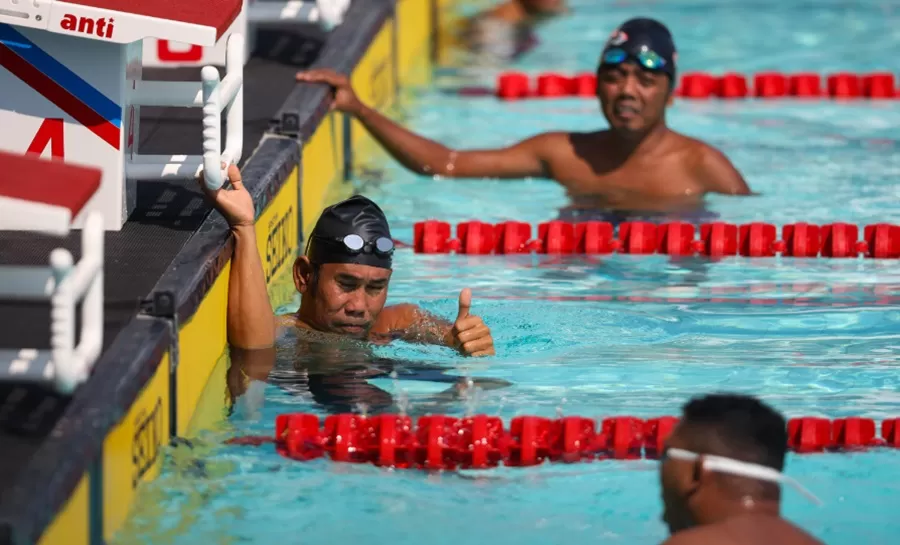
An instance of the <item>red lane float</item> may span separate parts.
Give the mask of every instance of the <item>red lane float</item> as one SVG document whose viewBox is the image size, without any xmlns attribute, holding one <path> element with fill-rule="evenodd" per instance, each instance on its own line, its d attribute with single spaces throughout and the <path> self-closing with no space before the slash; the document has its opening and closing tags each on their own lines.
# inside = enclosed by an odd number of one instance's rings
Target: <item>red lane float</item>
<svg viewBox="0 0 900 545">
<path fill-rule="evenodd" d="M 528 223 L 512 221 L 492 224 L 476 221 L 463 222 L 456 226 L 456 238 L 451 238 L 451 225 L 434 219 L 414 224 L 414 252 L 426 254 L 458 253 L 475 255 L 535 253 L 558 255 L 568 254 L 599 255 L 615 253 L 636 254 L 661 254 L 677 256 L 700 255 L 713 258 L 734 256 L 757 257 L 801 257 L 854 258 L 861 255 L 869 258 L 886 259 L 900 258 L 900 225 L 878 224 L 864 226 L 861 240 L 858 226 L 846 223 L 834 223 L 821 226 L 802 222 L 783 226 L 780 237 L 775 225 L 757 222 L 741 225 L 717 222 L 703 224 L 698 227 L 683 221 L 657 224 L 646 222 L 626 222 L 619 225 L 617 237 L 612 223 L 595 221 L 573 223 L 556 220 L 539 224 L 536 239 L 531 239 L 532 229 Z"/>
<path fill-rule="evenodd" d="M 676 96 L 691 99 L 787 98 L 876 99 L 892 99 L 900 96 L 893 72 L 881 72 L 858 74 L 844 72 L 822 75 L 815 73 L 801 73 L 785 74 L 777 72 L 764 72 L 748 76 L 731 72 L 719 75 L 697 72 L 683 74 L 676 90 Z M 509 72 L 499 75 L 496 86 L 496 95 L 503 100 L 515 100 L 533 98 L 596 97 L 597 77 L 591 73 L 582 73 L 573 76 L 559 73 L 544 73 L 533 77 L 519 72 Z"/>
<path fill-rule="evenodd" d="M 276 418 L 275 437 L 246 437 L 229 440 L 229 444 L 256 445 L 267 442 L 275 443 L 277 452 L 287 458 L 303 461 L 326 457 L 338 462 L 369 463 L 384 467 L 426 469 L 482 469 L 500 466 L 523 467 L 549 462 L 570 463 L 609 459 L 658 459 L 664 448 L 664 442 L 679 421 L 676 417 L 668 416 L 646 420 L 628 416 L 608 417 L 597 426 L 595 419 L 573 416 L 555 419 L 533 416 L 520 416 L 512 419 L 507 430 L 499 417 L 480 415 L 460 418 L 442 415 L 421 416 L 415 422 L 408 416 L 389 414 L 368 417 L 355 414 L 328 415 L 322 426 L 316 414 L 281 414 Z M 788 421 L 788 448 L 799 453 L 855 451 L 876 447 L 900 448 L 900 418 L 884 420 L 877 435 L 878 427 L 873 419 L 853 417 L 832 420 L 815 417 L 799 417 Z"/>
</svg>

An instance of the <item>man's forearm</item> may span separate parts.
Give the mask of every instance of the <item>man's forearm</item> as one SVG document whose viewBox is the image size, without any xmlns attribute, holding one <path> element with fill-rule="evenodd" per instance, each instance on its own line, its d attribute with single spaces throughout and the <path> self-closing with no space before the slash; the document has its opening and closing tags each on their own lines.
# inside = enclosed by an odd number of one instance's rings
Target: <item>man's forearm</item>
<svg viewBox="0 0 900 545">
<path fill-rule="evenodd" d="M 234 251 L 231 263 L 227 316 L 228 341 L 233 346 L 248 349 L 268 347 L 274 344 L 276 327 L 274 313 L 268 295 L 265 277 L 256 241 L 255 226 L 240 226 L 232 229 L 234 240 Z"/>
<path fill-rule="evenodd" d="M 398 124 L 371 108 L 361 105 L 355 116 L 373 137 L 390 153 L 392 157 L 408 169 L 419 174 L 453 176 L 452 158 L 452 150 L 439 143 L 416 134 Z"/>
</svg>

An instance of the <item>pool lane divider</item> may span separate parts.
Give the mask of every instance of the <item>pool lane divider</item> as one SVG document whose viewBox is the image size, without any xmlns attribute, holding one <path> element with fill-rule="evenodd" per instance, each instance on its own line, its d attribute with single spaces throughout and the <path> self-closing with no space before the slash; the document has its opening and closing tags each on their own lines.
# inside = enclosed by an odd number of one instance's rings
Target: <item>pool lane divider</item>
<svg viewBox="0 0 900 545">
<path fill-rule="evenodd" d="M 748 76 L 733 72 L 717 75 L 700 72 L 683 74 L 675 91 L 677 97 L 696 100 L 722 99 L 729 100 L 753 98 L 766 99 L 788 98 L 845 100 L 864 99 L 895 99 L 900 97 L 900 91 L 897 87 L 894 74 L 890 72 L 878 72 L 862 74 L 843 72 L 823 75 L 811 72 L 786 74 L 777 72 L 764 72 Z M 582 73 L 571 75 L 554 72 L 543 73 L 533 76 L 519 72 L 507 72 L 499 74 L 494 88 L 471 86 L 444 91 L 461 96 L 494 96 L 503 100 L 516 100 L 562 98 L 596 98 L 597 78 L 594 73 Z"/>
<path fill-rule="evenodd" d="M 501 418 L 482 414 L 461 418 L 443 415 L 420 416 L 414 423 L 410 416 L 391 414 L 374 415 L 340 414 L 327 416 L 323 424 L 317 415 L 305 413 L 277 415 L 274 436 L 255 436 L 237 437 L 226 441 L 232 445 L 256 446 L 273 443 L 281 456 L 294 460 L 306 461 L 325 457 L 335 462 L 364 463 L 401 469 L 443 470 L 448 469 L 486 469 L 502 465 L 512 467 L 534 466 L 547 462 L 573 463 L 600 460 L 658 459 L 665 448 L 665 441 L 679 421 L 671 416 L 647 419 L 625 416 L 608 417 L 598 422 L 591 418 L 572 416 L 553 419 L 535 416 L 519 416 L 512 419 L 506 428 Z M 831 420 L 817 417 L 790 418 L 787 426 L 788 448 L 795 453 L 854 452 L 875 448 L 900 448 L 900 417 L 881 421 L 880 437 L 875 420 L 868 418 L 850 417 Z"/>
<path fill-rule="evenodd" d="M 468 221 L 456 225 L 456 238 L 451 238 L 451 225 L 447 222 L 430 220 L 415 223 L 413 247 L 415 253 L 428 254 L 456 253 L 478 255 L 505 254 L 602 255 L 616 253 L 644 255 L 655 254 L 717 258 L 740 256 L 758 258 L 779 256 L 801 258 L 855 258 L 900 259 L 900 226 L 883 223 L 864 226 L 860 240 L 860 230 L 855 224 L 833 223 L 820 226 L 803 222 L 784 225 L 779 232 L 775 225 L 759 222 L 738 225 L 724 222 L 705 223 L 698 226 L 684 222 L 654 223 L 637 221 L 620 223 L 617 234 L 612 223 L 599 221 L 573 223 L 557 220 L 538 224 L 537 238 L 532 239 L 532 226 L 526 222 L 510 221 L 494 224 L 477 221 Z"/>
</svg>

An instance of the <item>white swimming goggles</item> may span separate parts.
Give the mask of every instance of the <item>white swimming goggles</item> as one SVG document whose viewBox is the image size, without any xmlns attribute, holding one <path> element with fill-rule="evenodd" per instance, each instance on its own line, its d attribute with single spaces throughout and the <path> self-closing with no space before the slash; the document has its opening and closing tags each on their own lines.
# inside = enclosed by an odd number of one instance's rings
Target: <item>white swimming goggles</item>
<svg viewBox="0 0 900 545">
<path fill-rule="evenodd" d="M 668 458 L 686 461 L 693 461 L 702 460 L 703 467 L 709 470 L 749 478 L 789 485 L 816 504 L 821 506 L 823 504 L 821 500 L 803 486 L 796 480 L 772 468 L 752 463 L 740 461 L 730 458 L 713 455 L 703 455 L 677 448 L 669 448 L 664 450 L 663 459 Z"/>
</svg>

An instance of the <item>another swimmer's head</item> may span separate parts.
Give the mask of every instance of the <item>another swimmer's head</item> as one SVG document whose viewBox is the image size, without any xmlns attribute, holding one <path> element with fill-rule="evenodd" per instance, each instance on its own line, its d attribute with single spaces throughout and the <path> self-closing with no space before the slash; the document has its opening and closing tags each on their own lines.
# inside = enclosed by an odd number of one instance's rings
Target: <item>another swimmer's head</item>
<svg viewBox="0 0 900 545">
<path fill-rule="evenodd" d="M 306 254 L 297 258 L 293 270 L 295 285 L 302 297 L 299 315 L 304 322 L 318 330 L 334 332 L 361 338 L 366 336 L 385 304 L 391 272 L 394 247 L 387 220 L 382 210 L 370 199 L 358 195 L 325 208 L 308 239 Z"/>
<path fill-rule="evenodd" d="M 785 418 L 777 411 L 755 398 L 741 395 L 717 394 L 693 399 L 684 406 L 682 418 L 667 440 L 665 448 L 680 449 L 703 455 L 715 455 L 760 465 L 780 471 L 784 468 L 788 437 Z M 664 506 L 663 518 L 672 533 L 697 525 L 714 523 L 749 508 L 757 512 L 772 512 L 777 516 L 780 491 L 779 484 L 707 470 L 699 461 L 687 461 L 666 457 L 664 452 L 660 468 L 660 474 Z"/>
<path fill-rule="evenodd" d="M 676 63 L 677 55 L 672 35 L 666 26 L 656 20 L 645 18 L 636 18 L 625 22 L 612 33 L 601 54 L 598 70 L 598 83 L 597 92 L 604 114 L 613 130 L 642 133 L 664 121 L 665 108 L 671 101 L 676 79 Z"/>
</svg>

